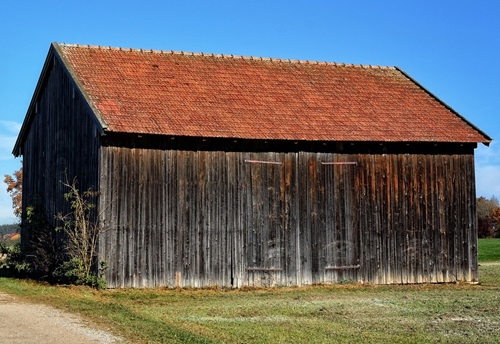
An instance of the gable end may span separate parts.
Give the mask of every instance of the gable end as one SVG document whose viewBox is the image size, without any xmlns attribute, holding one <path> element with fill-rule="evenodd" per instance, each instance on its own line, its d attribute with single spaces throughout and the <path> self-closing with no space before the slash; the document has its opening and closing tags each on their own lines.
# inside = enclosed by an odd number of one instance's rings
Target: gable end
<svg viewBox="0 0 500 344">
<path fill-rule="evenodd" d="M 23 155 L 21 147 L 30 129 L 33 118 L 38 113 L 38 102 L 54 66 L 59 65 L 67 75 L 69 82 L 73 84 L 73 97 L 77 96 L 84 100 L 84 102 L 88 109 L 88 113 L 92 115 L 92 119 L 100 135 L 103 135 L 107 128 L 107 126 L 99 112 L 84 89 L 79 80 L 74 76 L 74 72 L 62 54 L 59 45 L 56 43 L 52 43 L 51 47 L 50 47 L 32 98 L 18 136 L 13 149 L 12 154 L 16 157 Z"/>
</svg>

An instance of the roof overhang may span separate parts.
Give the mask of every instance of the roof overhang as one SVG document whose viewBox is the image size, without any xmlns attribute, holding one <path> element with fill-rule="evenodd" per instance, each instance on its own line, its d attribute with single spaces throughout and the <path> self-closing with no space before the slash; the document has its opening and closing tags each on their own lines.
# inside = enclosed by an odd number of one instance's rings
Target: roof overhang
<svg viewBox="0 0 500 344">
<path fill-rule="evenodd" d="M 485 140 L 481 142 L 486 146 L 490 146 L 489 145 L 493 139 L 463 116 L 456 111 L 450 106 L 414 79 L 402 69 L 396 66 L 394 67 L 398 70 L 416 85 L 428 94 L 454 114 L 467 124 L 478 132 L 483 136 Z"/>
</svg>

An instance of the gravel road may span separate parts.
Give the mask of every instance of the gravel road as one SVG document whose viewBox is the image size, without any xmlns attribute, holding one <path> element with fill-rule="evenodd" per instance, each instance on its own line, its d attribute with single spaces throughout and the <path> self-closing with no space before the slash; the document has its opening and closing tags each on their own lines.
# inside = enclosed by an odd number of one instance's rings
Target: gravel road
<svg viewBox="0 0 500 344">
<path fill-rule="evenodd" d="M 32 304 L 18 300 L 16 297 L 0 292 L 0 343 L 23 344 L 39 344 L 46 343 L 61 344 L 72 343 L 76 344 L 99 343 L 124 343 L 124 340 L 107 332 L 93 328 L 81 318 L 75 315 L 69 314 L 48 306 L 37 304 Z"/>
</svg>

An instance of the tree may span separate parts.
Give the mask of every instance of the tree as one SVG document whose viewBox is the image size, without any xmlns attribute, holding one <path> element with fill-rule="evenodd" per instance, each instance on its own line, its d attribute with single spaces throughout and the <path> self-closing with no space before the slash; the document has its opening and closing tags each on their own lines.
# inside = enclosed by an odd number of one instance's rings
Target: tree
<svg viewBox="0 0 500 344">
<path fill-rule="evenodd" d="M 70 205 L 71 211 L 67 214 L 57 214 L 56 219 L 62 223 L 62 227 L 57 228 L 57 230 L 62 230 L 65 236 L 65 254 L 68 260 L 61 265 L 55 272 L 56 277 L 61 281 L 74 284 L 84 284 L 96 287 L 102 287 L 106 284 L 100 275 L 104 272 L 105 266 L 102 262 L 98 272 L 93 271 L 97 258 L 97 246 L 100 234 L 103 230 L 102 225 L 96 220 L 95 205 L 94 200 L 98 196 L 98 192 L 90 189 L 81 193 L 77 187 L 76 177 L 71 184 L 68 182 L 62 184 L 70 190 L 63 195 Z"/>
<path fill-rule="evenodd" d="M 15 233 L 19 233 L 20 227 L 19 229 L 19 224 L 3 224 L 5 225 L 0 225 L 0 236 L 2 236 L 6 234 Z"/>
<path fill-rule="evenodd" d="M 500 207 L 496 207 L 498 208 L 493 209 L 490 215 L 490 220 L 491 224 L 492 224 L 490 233 L 490 237 L 499 237 L 500 233 L 499 226 L 500 228 Z"/>
<path fill-rule="evenodd" d="M 7 190 L 10 194 L 12 199 L 14 214 L 18 217 L 20 217 L 22 212 L 22 188 L 23 170 L 22 166 L 19 170 L 14 172 L 13 176 L 9 175 L 4 175 L 4 181 L 7 185 Z"/>
<path fill-rule="evenodd" d="M 478 235 L 480 238 L 489 237 L 494 237 L 495 233 L 495 229 L 498 222 L 500 225 L 500 204 L 497 198 L 493 196 L 490 200 L 484 197 L 479 197 L 477 200 L 477 207 L 478 229 Z"/>
</svg>

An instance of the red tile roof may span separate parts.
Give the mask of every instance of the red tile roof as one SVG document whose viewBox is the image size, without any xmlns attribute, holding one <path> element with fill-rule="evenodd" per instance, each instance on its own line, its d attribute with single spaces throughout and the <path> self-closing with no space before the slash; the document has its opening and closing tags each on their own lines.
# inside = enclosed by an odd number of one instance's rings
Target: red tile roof
<svg viewBox="0 0 500 344">
<path fill-rule="evenodd" d="M 116 132 L 225 138 L 346 141 L 465 142 L 490 142 L 488 137 L 398 69 L 391 67 L 379 67 L 212 55 L 54 44 L 56 50 L 91 102 L 106 130 Z"/>
</svg>

